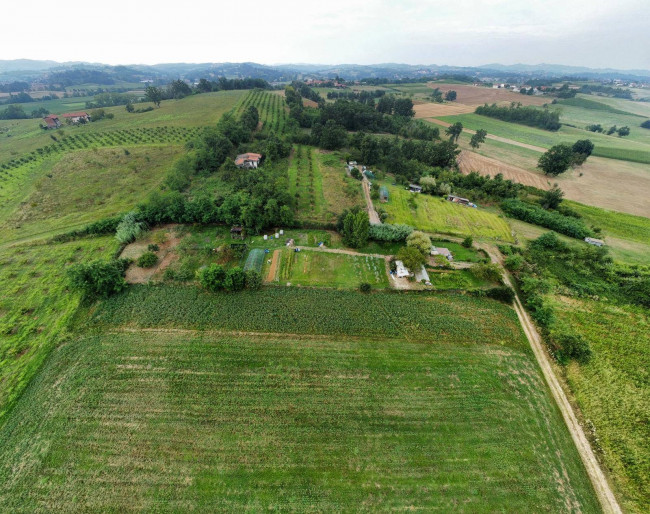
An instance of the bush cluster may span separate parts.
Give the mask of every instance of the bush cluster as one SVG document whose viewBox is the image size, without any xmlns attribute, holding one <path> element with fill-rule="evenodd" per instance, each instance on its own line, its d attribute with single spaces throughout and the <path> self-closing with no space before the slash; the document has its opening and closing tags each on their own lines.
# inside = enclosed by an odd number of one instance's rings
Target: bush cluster
<svg viewBox="0 0 650 514">
<path fill-rule="evenodd" d="M 502 210 L 509 216 L 520 220 L 547 228 L 568 236 L 580 239 L 594 235 L 593 231 L 586 226 L 581 220 L 572 217 L 566 216 L 558 212 L 544 210 L 541 206 L 533 204 L 526 203 L 518 199 L 506 199 L 501 204 Z"/>
</svg>

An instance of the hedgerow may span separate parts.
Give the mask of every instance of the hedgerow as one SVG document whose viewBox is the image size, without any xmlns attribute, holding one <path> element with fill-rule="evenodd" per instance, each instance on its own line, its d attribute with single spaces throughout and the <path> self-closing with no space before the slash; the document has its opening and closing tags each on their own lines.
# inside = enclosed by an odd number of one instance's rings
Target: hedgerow
<svg viewBox="0 0 650 514">
<path fill-rule="evenodd" d="M 533 204 L 529 204 L 517 199 L 506 199 L 501 204 L 502 210 L 509 216 L 520 220 L 547 228 L 568 236 L 580 239 L 594 235 L 593 231 L 587 227 L 581 220 L 571 217 L 565 216 L 557 212 L 552 211 L 548 211 L 539 206 Z"/>
</svg>

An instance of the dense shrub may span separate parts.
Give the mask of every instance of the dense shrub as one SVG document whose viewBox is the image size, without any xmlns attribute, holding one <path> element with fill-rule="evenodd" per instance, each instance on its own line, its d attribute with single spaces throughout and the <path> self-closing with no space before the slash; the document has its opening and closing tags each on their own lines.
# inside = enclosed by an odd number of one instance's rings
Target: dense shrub
<svg viewBox="0 0 650 514">
<path fill-rule="evenodd" d="M 523 264 L 524 260 L 522 256 L 517 254 L 513 254 L 508 256 L 505 260 L 505 268 L 511 271 L 516 271 L 520 270 Z"/>
<path fill-rule="evenodd" d="M 246 283 L 245 280 L 246 279 L 244 271 L 241 267 L 234 267 L 227 271 L 224 283 L 224 289 L 234 292 L 244 289 Z"/>
<path fill-rule="evenodd" d="M 544 227 L 574 238 L 583 239 L 586 237 L 593 236 L 593 231 L 586 227 L 582 221 L 571 217 L 565 216 L 557 212 L 545 210 L 539 206 L 525 203 L 517 199 L 506 199 L 501 204 L 501 209 L 509 216 L 530 223 Z"/>
<path fill-rule="evenodd" d="M 471 236 L 467 236 L 462 242 L 461 245 L 466 248 L 471 248 L 473 244 L 473 239 Z"/>
<path fill-rule="evenodd" d="M 124 273 L 127 263 L 122 260 L 117 260 L 113 261 L 97 261 L 86 264 L 76 264 L 69 268 L 68 272 L 71 288 L 82 292 L 85 297 L 92 299 L 103 297 L 107 297 L 124 289 L 126 286 L 124 279 Z"/>
<path fill-rule="evenodd" d="M 476 277 L 480 279 L 485 280 L 492 282 L 501 283 L 502 279 L 501 271 L 498 265 L 493 263 L 479 263 L 472 266 L 471 271 Z"/>
<path fill-rule="evenodd" d="M 486 291 L 486 296 L 493 299 L 509 304 L 513 302 L 515 295 L 514 291 L 510 287 L 506 286 L 497 287 L 491 288 Z"/>
<path fill-rule="evenodd" d="M 215 264 L 210 265 L 201 269 L 197 272 L 199 283 L 206 289 L 213 292 L 223 289 L 226 276 L 226 272 L 222 266 Z"/>
<path fill-rule="evenodd" d="M 145 268 L 150 268 L 154 266 L 158 262 L 158 258 L 156 254 L 149 251 L 144 253 L 138 258 L 136 263 L 138 267 Z"/>
<path fill-rule="evenodd" d="M 257 270 L 253 269 L 249 269 L 245 271 L 245 286 L 247 289 L 256 290 L 260 289 L 262 282 L 262 276 Z"/>
<path fill-rule="evenodd" d="M 412 233 L 414 229 L 408 225 L 400 224 L 390 225 L 392 224 L 382 224 L 378 225 L 371 225 L 369 229 L 369 238 L 376 241 L 389 242 L 397 242 L 404 241 Z"/>
<path fill-rule="evenodd" d="M 550 337 L 551 346 L 558 361 L 565 364 L 571 359 L 581 363 L 587 363 L 593 355 L 588 341 L 578 334 L 567 332 L 552 333 Z"/>
<path fill-rule="evenodd" d="M 145 229 L 145 224 L 137 219 L 135 212 L 130 212 L 125 215 L 117 226 L 116 231 L 116 239 L 121 243 L 127 244 L 133 241 L 142 234 Z"/>
<path fill-rule="evenodd" d="M 371 284 L 364 282 L 359 285 L 359 290 L 364 293 L 369 293 L 371 290 Z"/>
</svg>

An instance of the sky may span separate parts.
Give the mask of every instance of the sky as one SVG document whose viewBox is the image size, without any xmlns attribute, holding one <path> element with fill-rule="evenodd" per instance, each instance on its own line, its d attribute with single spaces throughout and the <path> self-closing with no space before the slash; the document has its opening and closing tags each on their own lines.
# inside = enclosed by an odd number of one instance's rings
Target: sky
<svg viewBox="0 0 650 514">
<path fill-rule="evenodd" d="M 37 0 L 28 3 L 12 2 L 2 8 L 3 26 L 0 36 L 0 59 L 19 58 L 98 62 L 109 64 L 148 64 L 176 62 L 255 62 L 265 64 L 298 63 L 338 64 L 344 63 L 373 64 L 386 62 L 470 66 L 493 63 L 510 64 L 520 63 L 531 64 L 547 63 L 618 69 L 650 69 L 650 0 L 327 0 L 323 1 L 195 0 L 165 4 L 164 0 L 111 0 L 100 2 L 81 0 L 52 1 Z"/>
</svg>

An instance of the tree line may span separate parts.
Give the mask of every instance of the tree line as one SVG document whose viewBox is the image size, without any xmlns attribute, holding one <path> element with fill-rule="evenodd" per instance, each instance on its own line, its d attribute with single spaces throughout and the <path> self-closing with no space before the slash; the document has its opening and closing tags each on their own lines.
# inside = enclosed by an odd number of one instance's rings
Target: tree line
<svg viewBox="0 0 650 514">
<path fill-rule="evenodd" d="M 500 107 L 496 103 L 491 105 L 486 104 L 476 108 L 475 113 L 481 115 L 499 119 L 503 121 L 511 122 L 544 129 L 554 131 L 558 130 L 561 126 L 559 119 L 560 114 L 558 110 L 540 109 L 529 106 L 524 107 L 520 104 L 513 103 L 509 106 Z"/>
</svg>

